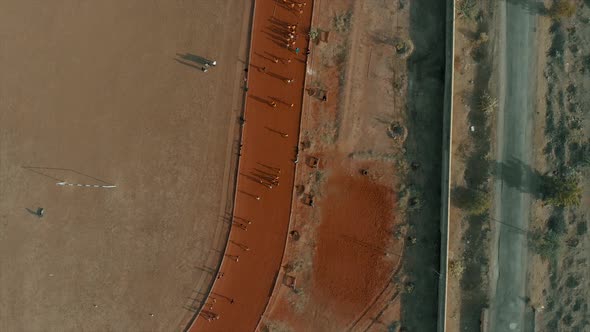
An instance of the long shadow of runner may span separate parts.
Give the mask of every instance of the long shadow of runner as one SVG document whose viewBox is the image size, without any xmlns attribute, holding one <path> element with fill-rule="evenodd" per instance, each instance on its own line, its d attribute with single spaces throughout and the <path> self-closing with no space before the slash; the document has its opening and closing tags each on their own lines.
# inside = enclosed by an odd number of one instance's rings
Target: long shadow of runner
<svg viewBox="0 0 590 332">
<path fill-rule="evenodd" d="M 34 215 L 39 218 L 43 217 L 43 208 L 37 208 L 37 210 L 33 210 L 28 208 L 25 208 L 26 211 L 31 214 Z"/>
<path fill-rule="evenodd" d="M 176 53 L 176 55 L 181 59 L 177 59 L 178 62 L 181 62 L 183 60 L 190 62 L 191 62 L 202 65 L 209 64 L 211 64 L 212 61 L 203 57 L 194 54 L 188 53 L 180 54 L 182 53 Z"/>
<path fill-rule="evenodd" d="M 185 61 L 183 61 L 179 59 L 173 59 L 177 62 L 186 66 L 201 70 L 199 71 L 202 71 L 204 67 L 202 66 L 198 66 Z"/>
</svg>

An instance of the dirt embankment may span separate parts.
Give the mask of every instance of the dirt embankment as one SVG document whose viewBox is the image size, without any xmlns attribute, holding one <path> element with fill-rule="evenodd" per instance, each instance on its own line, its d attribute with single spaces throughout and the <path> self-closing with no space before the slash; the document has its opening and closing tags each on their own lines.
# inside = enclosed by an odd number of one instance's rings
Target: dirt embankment
<svg viewBox="0 0 590 332">
<path fill-rule="evenodd" d="M 492 71 L 494 67 L 493 46 L 497 37 L 495 31 L 489 27 L 494 25 L 496 3 L 481 1 L 464 0 L 457 2 L 456 13 L 456 32 L 454 67 L 455 71 L 454 90 L 454 109 L 452 147 L 453 163 L 451 171 L 451 200 L 449 238 L 449 253 L 447 327 L 449 331 L 470 330 L 479 330 L 481 314 L 487 303 L 488 284 L 487 279 L 490 238 L 490 212 L 492 163 L 490 159 L 490 153 L 493 149 L 494 123 L 497 100 Z"/>
<path fill-rule="evenodd" d="M 540 247 L 539 238 L 535 238 L 531 244 L 532 253 L 529 268 L 529 304 L 536 311 L 535 325 L 539 330 L 570 331 L 586 331 L 590 326 L 589 315 L 590 281 L 588 263 L 590 259 L 590 237 L 588 233 L 588 220 L 590 195 L 587 177 L 590 156 L 590 118 L 588 114 L 590 107 L 590 96 L 584 92 L 590 90 L 590 2 L 572 1 L 576 6 L 575 15 L 555 21 L 548 18 L 541 31 L 547 36 L 546 47 L 540 55 L 540 63 L 544 64 L 538 74 L 542 88 L 539 93 L 538 124 L 539 129 L 536 140 L 541 152 L 537 156 L 537 174 L 556 176 L 568 174 L 581 178 L 582 198 L 580 207 L 561 208 L 544 205 L 539 202 L 534 206 L 534 218 L 531 226 L 533 233 L 552 234 L 541 238 L 545 245 Z"/>
<path fill-rule="evenodd" d="M 436 321 L 440 186 L 440 144 L 444 74 L 444 4 L 432 1 L 395 2 L 338 0 L 334 1 L 317 1 L 313 28 L 319 32 L 318 42 L 313 44 L 308 69 L 308 89 L 303 117 L 300 156 L 296 177 L 296 192 L 292 220 L 293 235 L 289 240 L 278 287 L 264 319 L 263 329 L 282 331 L 301 330 L 339 331 L 346 329 L 365 331 L 406 328 L 425 331 L 435 329 Z M 409 251 L 405 268 L 401 270 L 401 258 Z M 311 197 L 314 202 L 313 207 L 308 205 Z"/>
</svg>

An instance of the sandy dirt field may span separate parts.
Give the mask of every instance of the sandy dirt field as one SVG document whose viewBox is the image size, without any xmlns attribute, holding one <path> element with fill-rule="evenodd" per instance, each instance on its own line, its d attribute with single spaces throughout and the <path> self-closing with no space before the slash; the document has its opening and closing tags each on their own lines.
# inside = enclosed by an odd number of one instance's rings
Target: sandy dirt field
<svg viewBox="0 0 590 332">
<path fill-rule="evenodd" d="M 247 75 L 247 96 L 244 117 L 240 163 L 234 215 L 227 215 L 227 222 L 233 225 L 223 263 L 213 288 L 191 331 L 254 331 L 265 309 L 276 280 L 284 250 L 289 223 L 299 131 L 305 71 L 307 41 L 306 37 L 311 23 L 312 3 L 292 10 L 273 0 L 258 0 L 255 6 L 250 57 L 246 72 L 242 69 Z M 289 25 L 296 26 L 294 44 L 286 47 Z"/>
<path fill-rule="evenodd" d="M 162 1 L 112 0 L 86 2 L 63 0 L 47 2 L 4 0 L 0 12 L 0 230 L 0 331 L 171 331 L 193 314 L 185 308 L 210 285 L 211 269 L 217 266 L 228 229 L 222 218 L 231 205 L 239 110 L 243 92 L 240 88 L 250 12 L 249 1 Z M 116 189 L 102 189 L 55 186 L 58 181 L 116 185 Z M 218 60 L 218 66 L 204 73 L 195 55 Z M 45 208 L 45 216 L 40 219 L 25 209 Z"/>
</svg>

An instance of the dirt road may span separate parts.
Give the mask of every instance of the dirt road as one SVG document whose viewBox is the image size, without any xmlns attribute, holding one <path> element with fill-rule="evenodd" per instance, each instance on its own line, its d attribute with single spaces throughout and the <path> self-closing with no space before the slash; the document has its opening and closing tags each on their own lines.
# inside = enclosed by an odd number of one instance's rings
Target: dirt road
<svg viewBox="0 0 590 332">
<path fill-rule="evenodd" d="M 499 107 L 496 144 L 498 160 L 496 164 L 495 201 L 494 219 L 527 230 L 530 214 L 532 175 L 528 168 L 531 166 L 533 141 L 532 129 L 536 90 L 535 79 L 537 46 L 535 39 L 535 32 L 538 18 L 523 7 L 502 1 L 499 5 L 500 36 L 499 41 Z M 492 272 L 491 320 L 490 331 L 526 331 L 525 314 L 528 308 L 525 302 L 527 247 L 527 239 L 521 232 L 496 222 L 497 258 L 494 254 L 491 264 Z"/>
</svg>

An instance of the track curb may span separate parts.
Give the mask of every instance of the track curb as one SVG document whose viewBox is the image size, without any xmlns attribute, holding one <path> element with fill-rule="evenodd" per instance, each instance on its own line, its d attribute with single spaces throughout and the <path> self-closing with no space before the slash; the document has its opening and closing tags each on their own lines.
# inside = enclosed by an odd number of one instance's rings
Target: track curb
<svg viewBox="0 0 590 332">
<path fill-rule="evenodd" d="M 446 44 L 445 51 L 446 55 L 445 74 L 443 128 L 442 166 L 441 185 L 441 221 L 440 225 L 441 239 L 440 266 L 440 270 L 438 298 L 438 316 L 437 331 L 442 332 L 446 331 L 447 286 L 449 226 L 450 191 L 452 159 L 452 136 L 454 81 L 454 53 L 455 35 L 456 31 L 455 26 L 455 0 L 447 0 L 445 24 L 446 26 Z"/>
</svg>

